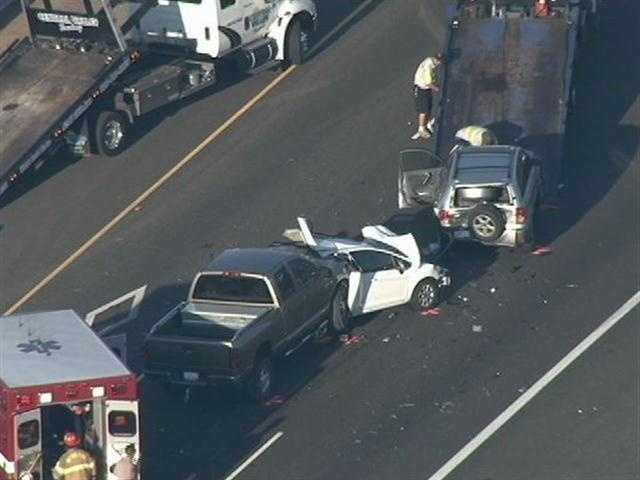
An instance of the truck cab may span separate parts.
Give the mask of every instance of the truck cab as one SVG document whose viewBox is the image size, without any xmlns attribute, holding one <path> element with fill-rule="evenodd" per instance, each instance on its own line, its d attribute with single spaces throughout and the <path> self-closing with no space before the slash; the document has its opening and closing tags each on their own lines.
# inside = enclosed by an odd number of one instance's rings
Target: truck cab
<svg viewBox="0 0 640 480">
<path fill-rule="evenodd" d="M 134 445 L 138 460 L 140 455 L 140 435 L 137 382 L 135 377 L 120 360 L 102 341 L 73 311 L 65 310 L 3 317 L 0 327 L 0 480 L 52 480 L 52 469 L 64 451 L 62 440 L 65 433 L 71 431 L 80 435 L 83 442 L 82 446 L 95 459 L 98 473 L 97 478 L 103 480 L 118 480 L 109 470 L 122 457 L 127 446 Z"/>
<path fill-rule="evenodd" d="M 314 30 L 317 17 L 317 10 L 313 0 L 203 0 L 199 1 L 179 0 L 158 0 L 157 4 L 149 9 L 142 17 L 139 23 L 138 34 L 144 43 L 176 45 L 213 58 L 219 58 L 240 49 L 267 44 L 271 44 L 271 53 L 277 60 L 284 60 L 296 52 L 286 51 L 299 45 L 303 51 L 308 47 L 308 35 Z"/>
</svg>

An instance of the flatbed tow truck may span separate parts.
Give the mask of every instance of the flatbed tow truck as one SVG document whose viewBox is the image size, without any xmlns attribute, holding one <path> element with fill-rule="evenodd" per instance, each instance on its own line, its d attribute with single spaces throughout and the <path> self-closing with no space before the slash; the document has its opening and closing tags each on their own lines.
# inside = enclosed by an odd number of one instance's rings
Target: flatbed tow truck
<svg viewBox="0 0 640 480">
<path fill-rule="evenodd" d="M 93 153 L 109 156 L 118 154 L 126 147 L 129 129 L 135 120 L 149 112 L 182 99 L 215 84 L 221 64 L 230 64 L 233 69 L 251 73 L 279 64 L 285 66 L 302 62 L 317 22 L 317 11 L 313 0 L 176 0 L 21 0 L 29 29 L 29 37 L 16 42 L 0 55 L 0 197 L 21 176 L 33 168 L 38 169 L 59 147 L 67 146 L 78 157 Z"/>
<path fill-rule="evenodd" d="M 82 319 L 70 310 L 3 316 L 0 322 L 0 480 L 52 480 L 51 470 L 64 450 L 62 440 L 65 432 L 72 431 L 82 436 L 83 446 L 96 460 L 99 480 L 118 480 L 108 469 L 123 457 L 126 446 L 133 445 L 136 449 L 138 460 L 141 455 L 141 441 L 139 422 L 139 397 L 136 377 Z"/>
<path fill-rule="evenodd" d="M 567 122 L 575 99 L 574 72 L 579 49 L 597 16 L 599 0 L 458 0 L 450 15 L 440 106 L 435 118 L 435 142 L 430 149 L 412 149 L 401 153 L 399 177 L 399 206 L 403 208 L 424 204 L 432 205 L 444 228 L 453 230 L 455 238 L 466 237 L 495 245 L 515 246 L 530 243 L 529 235 L 521 235 L 526 229 L 531 233 L 534 211 L 539 201 L 554 201 L 561 180 Z M 467 126 L 483 126 L 494 133 L 500 146 L 457 146 L 456 132 Z M 469 231 L 475 220 L 490 223 L 491 230 L 484 239 Z M 506 198 L 486 199 L 506 185 Z M 478 206 L 484 210 L 481 217 L 474 216 Z M 459 199 L 460 194 L 478 197 Z"/>
</svg>

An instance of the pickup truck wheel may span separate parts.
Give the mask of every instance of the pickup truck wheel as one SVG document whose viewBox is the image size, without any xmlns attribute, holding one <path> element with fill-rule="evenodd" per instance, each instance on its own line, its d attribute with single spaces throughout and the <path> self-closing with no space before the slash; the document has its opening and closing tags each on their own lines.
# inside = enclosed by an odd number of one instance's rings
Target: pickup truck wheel
<svg viewBox="0 0 640 480">
<path fill-rule="evenodd" d="M 346 283 L 341 283 L 337 288 L 332 301 L 331 310 L 331 328 L 335 333 L 340 334 L 347 332 L 351 326 L 351 313 L 348 304 L 348 288 Z"/>
<path fill-rule="evenodd" d="M 255 364 L 247 386 L 248 394 L 251 399 L 256 402 L 261 403 L 270 398 L 274 379 L 273 363 L 270 357 L 266 355 L 258 359 Z"/>
<path fill-rule="evenodd" d="M 419 282 L 414 289 L 411 299 L 411 304 L 413 308 L 420 311 L 432 308 L 438 303 L 440 290 L 438 283 L 433 278 L 426 278 Z"/>
<path fill-rule="evenodd" d="M 299 18 L 294 18 L 291 22 L 285 35 L 284 60 L 281 67 L 286 68 L 292 65 L 299 65 L 304 62 L 304 58 L 309 48 L 309 33 L 303 28 L 302 23 Z"/>
<path fill-rule="evenodd" d="M 121 113 L 114 111 L 103 111 L 98 115 L 95 125 L 95 137 L 96 147 L 99 154 L 107 156 L 114 156 L 119 154 L 125 148 L 128 123 L 126 119 Z"/>
<path fill-rule="evenodd" d="M 469 227 L 474 237 L 481 241 L 489 242 L 497 240 L 504 232 L 505 228 L 505 221 L 501 212 L 494 206 L 486 204 L 482 204 L 475 207 L 469 216 Z"/>
</svg>

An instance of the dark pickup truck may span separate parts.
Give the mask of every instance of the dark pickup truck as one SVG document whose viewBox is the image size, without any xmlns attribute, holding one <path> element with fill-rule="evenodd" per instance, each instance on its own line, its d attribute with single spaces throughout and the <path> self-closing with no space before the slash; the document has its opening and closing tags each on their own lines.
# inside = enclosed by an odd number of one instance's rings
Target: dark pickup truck
<svg viewBox="0 0 640 480">
<path fill-rule="evenodd" d="M 225 251 L 212 262 L 205 271 L 197 274 L 192 284 L 187 301 L 179 304 L 169 312 L 152 328 L 145 341 L 145 373 L 148 378 L 159 380 L 167 384 L 186 386 L 206 386 L 224 384 L 243 386 L 254 400 L 261 401 L 269 397 L 273 383 L 273 361 L 276 356 L 288 356 L 309 339 L 323 335 L 330 328 L 339 333 L 348 328 L 349 321 L 347 271 L 343 262 L 334 257 L 322 258 L 311 249 L 288 245 L 256 249 L 234 249 Z"/>
</svg>

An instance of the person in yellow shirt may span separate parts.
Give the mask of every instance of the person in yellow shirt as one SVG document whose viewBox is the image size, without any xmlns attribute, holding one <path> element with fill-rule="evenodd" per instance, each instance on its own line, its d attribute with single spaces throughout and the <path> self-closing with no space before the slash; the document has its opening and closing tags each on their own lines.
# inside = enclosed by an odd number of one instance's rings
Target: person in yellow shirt
<svg viewBox="0 0 640 480">
<path fill-rule="evenodd" d="M 492 131 L 481 126 L 474 125 L 470 125 L 457 131 L 455 137 L 459 144 L 466 146 L 476 146 L 495 145 L 498 143 L 496 137 Z"/>
<path fill-rule="evenodd" d="M 415 140 L 422 138 L 427 139 L 434 133 L 428 128 L 431 121 L 431 112 L 433 105 L 433 92 L 440 91 L 439 82 L 439 73 L 440 67 L 445 59 L 443 53 L 439 53 L 434 57 L 427 57 L 421 62 L 416 71 L 414 77 L 414 94 L 415 106 L 418 117 L 418 130 L 411 138 Z"/>
</svg>

